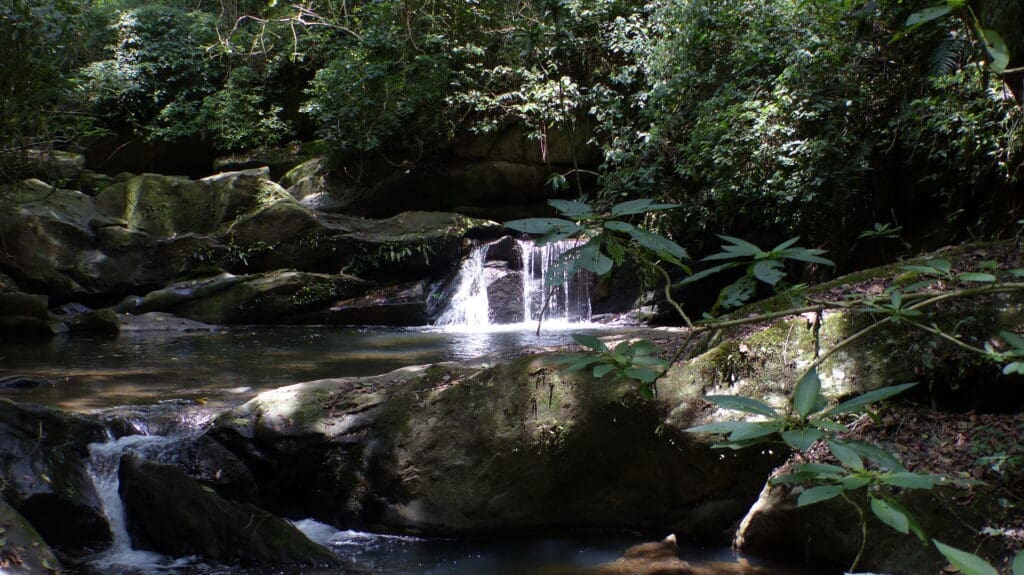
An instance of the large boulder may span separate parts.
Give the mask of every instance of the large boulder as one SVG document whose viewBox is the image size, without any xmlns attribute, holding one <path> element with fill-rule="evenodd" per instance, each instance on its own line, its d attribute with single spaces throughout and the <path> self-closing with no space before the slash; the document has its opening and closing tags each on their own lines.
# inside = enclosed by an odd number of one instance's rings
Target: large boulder
<svg viewBox="0 0 1024 575">
<path fill-rule="evenodd" d="M 290 523 L 252 505 L 231 502 L 191 479 L 177 467 L 141 460 L 127 454 L 122 457 L 119 472 L 119 491 L 124 502 L 128 528 L 134 547 L 152 550 L 175 557 L 197 555 L 216 563 L 243 565 L 335 565 L 339 560 L 329 550 L 311 541 Z"/>
<path fill-rule="evenodd" d="M 670 408 L 663 402 L 638 400 L 631 385 L 594 381 L 586 376 L 562 374 L 546 366 L 545 357 L 531 356 L 486 369 L 447 364 L 403 369 L 381 376 L 308 382 L 268 392 L 218 418 L 211 434 L 247 463 L 261 488 L 260 504 L 281 513 L 311 516 L 328 523 L 432 533 L 547 527 L 676 528 L 686 533 L 720 538 L 754 501 L 767 473 L 779 463 L 779 456 L 749 452 L 737 454 L 710 450 L 708 441 L 681 433 L 678 427 L 659 426 Z"/>
<path fill-rule="evenodd" d="M 48 300 L 47 296 L 29 294 L 13 291 L 0 291 L 0 334 L 9 334 L 21 337 L 28 336 L 51 336 L 58 330 L 48 312 Z"/>
<path fill-rule="evenodd" d="M 67 553 L 78 554 L 97 550 L 110 542 L 112 537 L 88 471 L 89 443 L 102 441 L 106 438 L 103 426 L 91 419 L 42 407 L 21 405 L 0 398 L 0 477 L 4 478 L 0 495 L 28 520 L 49 544 Z"/>
<path fill-rule="evenodd" d="M 334 302 L 324 318 L 324 323 L 347 325 L 419 326 L 430 324 L 430 317 L 428 311 L 428 290 L 425 282 L 419 281 L 372 289 L 363 295 Z"/>
<path fill-rule="evenodd" d="M 351 276 L 314 274 L 285 270 L 239 276 L 228 274 L 174 284 L 141 297 L 130 297 L 116 306 L 116 311 L 123 313 L 167 312 L 188 319 L 211 324 L 261 323 L 287 323 L 312 310 L 325 309 L 338 299 L 354 295 L 365 290 L 365 283 Z"/>
<path fill-rule="evenodd" d="M 59 573 L 60 563 L 51 549 L 27 520 L 0 498 L 0 572 L 12 575 L 30 575 Z"/>
</svg>

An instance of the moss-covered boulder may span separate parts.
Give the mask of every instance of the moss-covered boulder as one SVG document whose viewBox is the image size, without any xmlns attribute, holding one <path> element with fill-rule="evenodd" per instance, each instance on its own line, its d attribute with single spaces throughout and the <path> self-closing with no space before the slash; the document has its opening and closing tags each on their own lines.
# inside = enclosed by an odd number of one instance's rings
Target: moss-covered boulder
<svg viewBox="0 0 1024 575">
<path fill-rule="evenodd" d="M 59 328 L 48 312 L 48 300 L 46 296 L 29 294 L 13 291 L 5 292 L 0 290 L 0 336 L 15 337 L 38 336 L 48 337 L 58 332 Z"/>
<path fill-rule="evenodd" d="M 89 456 L 88 444 L 105 440 L 104 428 L 92 419 L 43 407 L 23 405 L 0 399 L 0 477 L 4 478 L 0 495 L 33 525 L 49 544 L 67 553 L 76 554 L 98 550 L 111 541 L 111 534 L 87 468 Z"/>
<path fill-rule="evenodd" d="M 319 309 L 326 309 L 335 301 L 365 291 L 365 282 L 351 276 L 314 274 L 285 270 L 272 272 L 237 276 L 228 274 L 173 284 L 142 297 L 130 297 L 116 306 L 116 311 L 124 313 L 168 312 L 180 317 L 211 324 L 259 323 L 285 323 L 299 320 L 301 316 Z"/>
<path fill-rule="evenodd" d="M 122 456 L 119 471 L 119 491 L 124 502 L 128 528 L 134 547 L 152 550 L 175 557 L 198 555 L 215 563 L 239 565 L 335 565 L 339 561 L 329 550 L 311 541 L 289 522 L 251 505 L 231 502 L 191 479 L 184 472 L 173 466 L 140 460 L 130 455 Z"/>
<path fill-rule="evenodd" d="M 562 374 L 547 365 L 543 356 L 529 356 L 490 368 L 470 368 L 452 364 L 407 368 L 380 376 L 308 382 L 267 392 L 219 418 L 210 434 L 247 462 L 261 488 L 260 504 L 283 513 L 312 516 L 329 523 L 430 533 L 548 527 L 676 528 L 682 533 L 721 537 L 753 502 L 767 472 L 780 462 L 778 456 L 753 452 L 725 453 L 710 449 L 707 441 L 661 424 L 670 407 L 662 402 L 637 400 L 633 386 L 597 382 L 585 377 Z"/>
<path fill-rule="evenodd" d="M 59 561 L 51 549 L 27 520 L 0 498 L 0 572 L 12 575 L 43 575 L 58 573 L 61 566 Z"/>
</svg>

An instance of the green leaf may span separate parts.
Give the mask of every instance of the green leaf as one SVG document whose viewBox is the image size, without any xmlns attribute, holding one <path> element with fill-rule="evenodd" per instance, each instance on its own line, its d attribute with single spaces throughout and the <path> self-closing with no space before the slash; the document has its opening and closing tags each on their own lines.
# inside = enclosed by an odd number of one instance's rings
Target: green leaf
<svg viewBox="0 0 1024 575">
<path fill-rule="evenodd" d="M 795 244 L 800 240 L 799 236 L 788 239 L 771 250 L 771 251 L 775 253 L 780 252 L 789 248 Z"/>
<path fill-rule="evenodd" d="M 543 234 L 554 231 L 566 233 L 570 232 L 575 233 L 583 230 L 583 228 L 575 223 L 567 220 L 556 218 L 530 218 L 526 219 L 514 220 L 505 223 L 505 227 L 518 231 L 530 234 Z"/>
<path fill-rule="evenodd" d="M 689 428 L 684 430 L 686 433 L 700 433 L 723 434 L 730 434 L 748 422 L 738 421 L 729 421 L 727 422 L 717 422 Z"/>
<path fill-rule="evenodd" d="M 816 478 L 813 474 L 801 473 L 795 473 L 791 474 L 786 474 L 779 476 L 770 479 L 769 483 L 772 485 L 785 484 L 797 484 L 806 482 Z"/>
<path fill-rule="evenodd" d="M 780 414 L 774 409 L 766 404 L 758 400 L 742 396 L 728 395 L 713 395 L 711 396 L 705 396 L 705 400 L 716 404 L 726 409 L 760 415 L 764 415 L 773 418 L 781 418 Z"/>
<path fill-rule="evenodd" d="M 770 285 L 774 286 L 786 276 L 782 263 L 777 260 L 762 260 L 754 264 L 753 269 L 753 273 L 756 278 Z"/>
<path fill-rule="evenodd" d="M 740 422 L 743 424 L 730 434 L 728 438 L 730 442 L 739 442 L 756 439 L 763 438 L 778 432 L 780 428 L 780 424 L 776 422 Z"/>
<path fill-rule="evenodd" d="M 603 352 L 609 351 L 607 347 L 602 340 L 594 336 L 575 333 L 571 335 L 572 339 L 579 344 L 596 351 Z"/>
<path fill-rule="evenodd" d="M 898 487 L 913 489 L 931 489 L 937 484 L 938 480 L 935 476 L 931 475 L 906 472 L 898 472 L 884 476 L 882 479 L 884 483 Z"/>
<path fill-rule="evenodd" d="M 905 24 L 905 28 L 916 28 L 926 23 L 942 17 L 950 13 L 953 9 L 948 5 L 944 3 L 926 8 L 913 13 L 909 16 Z"/>
<path fill-rule="evenodd" d="M 1004 330 L 1000 332 L 1000 338 L 1005 342 L 1012 347 L 1020 350 L 1024 350 L 1024 338 L 1015 333 Z"/>
<path fill-rule="evenodd" d="M 898 394 L 917 385 L 917 382 L 911 383 L 889 386 L 868 392 L 839 404 L 825 413 L 826 416 L 830 416 L 859 411 L 874 403 L 881 401 Z"/>
<path fill-rule="evenodd" d="M 858 489 L 868 485 L 871 481 L 870 477 L 862 475 L 849 475 L 843 478 L 842 482 L 843 488 L 849 491 Z"/>
<path fill-rule="evenodd" d="M 817 254 L 825 253 L 824 250 L 813 250 L 801 248 L 798 249 L 794 248 L 780 254 L 784 258 L 835 267 L 835 263 L 829 259 L 821 257 Z"/>
<path fill-rule="evenodd" d="M 952 265 L 950 261 L 945 259 L 931 259 L 926 262 L 927 265 L 937 270 L 943 274 L 947 274 L 951 271 Z"/>
<path fill-rule="evenodd" d="M 1005 71 L 1008 64 L 1010 56 L 1008 47 L 1002 37 L 997 31 L 990 29 L 983 29 L 981 32 L 986 51 L 990 56 L 992 60 L 990 66 L 993 72 L 1000 74 Z"/>
<path fill-rule="evenodd" d="M 957 276 L 960 281 L 991 283 L 996 281 L 996 276 L 992 274 L 988 273 L 965 272 L 960 274 Z"/>
<path fill-rule="evenodd" d="M 758 246 L 739 238 L 719 234 L 718 237 L 725 242 L 723 249 L 729 252 L 739 255 L 743 255 L 753 257 L 758 255 L 764 253 Z"/>
<path fill-rule="evenodd" d="M 815 369 L 811 369 L 804 375 L 798 383 L 793 393 L 793 406 L 800 417 L 805 418 L 813 412 L 819 400 L 821 384 L 819 377 Z"/>
<path fill-rule="evenodd" d="M 907 520 L 909 530 L 917 536 L 921 541 L 926 543 L 928 538 L 923 528 L 911 512 L 898 502 L 890 498 L 886 498 L 886 502 L 890 508 L 903 514 Z"/>
<path fill-rule="evenodd" d="M 998 571 L 985 560 L 973 554 L 944 544 L 937 540 L 931 540 L 935 546 L 946 558 L 950 563 L 964 575 L 998 575 Z"/>
<path fill-rule="evenodd" d="M 572 372 L 579 371 L 593 364 L 601 361 L 601 358 L 596 356 L 583 356 L 582 358 L 565 368 L 565 372 Z"/>
<path fill-rule="evenodd" d="M 822 430 L 831 432 L 840 433 L 847 431 L 847 427 L 841 424 L 825 419 L 812 418 L 808 422 L 815 427 Z"/>
<path fill-rule="evenodd" d="M 604 224 L 605 229 L 626 233 L 632 237 L 639 245 L 660 255 L 665 254 L 677 260 L 688 259 L 688 254 L 684 248 L 664 237 L 645 230 L 643 230 L 625 222 L 615 221 L 609 221 Z"/>
<path fill-rule="evenodd" d="M 833 455 L 846 467 L 859 471 L 864 470 L 864 465 L 860 457 L 855 451 L 844 445 L 835 441 L 829 441 L 828 446 Z"/>
<path fill-rule="evenodd" d="M 784 441 L 792 447 L 802 452 L 807 451 L 813 444 L 824 436 L 823 432 L 813 429 L 797 429 L 785 431 L 781 435 Z"/>
<path fill-rule="evenodd" d="M 862 457 L 885 469 L 893 471 L 907 471 L 902 464 L 895 456 L 887 451 L 876 446 L 862 441 L 852 440 L 834 440 L 838 443 L 853 450 Z"/>
<path fill-rule="evenodd" d="M 1019 551 L 1016 555 L 1012 563 L 1013 575 L 1024 575 L 1024 551 Z"/>
<path fill-rule="evenodd" d="M 597 379 L 601 379 L 615 368 L 611 365 L 603 364 L 594 367 L 592 372 L 593 376 Z"/>
<path fill-rule="evenodd" d="M 846 474 L 846 469 L 835 465 L 818 463 L 796 464 L 793 468 L 797 473 L 806 473 L 834 478 L 839 478 Z"/>
<path fill-rule="evenodd" d="M 645 383 L 650 383 L 655 381 L 662 372 L 642 367 L 629 367 L 622 371 L 626 376 Z"/>
<path fill-rule="evenodd" d="M 612 260 L 600 251 L 601 243 L 600 238 L 594 238 L 581 248 L 575 260 L 576 265 L 592 272 L 599 276 L 602 276 L 610 272 L 614 264 Z"/>
<path fill-rule="evenodd" d="M 567 217 L 577 219 L 595 216 L 590 205 L 582 202 L 556 199 L 547 200 L 548 205 L 553 207 Z"/>
<path fill-rule="evenodd" d="M 710 276 L 724 270 L 730 269 L 747 265 L 745 262 L 732 262 L 712 267 L 689 276 L 676 285 L 678 286 L 686 285 Z"/>
<path fill-rule="evenodd" d="M 799 495 L 797 503 L 798 507 L 802 507 L 824 501 L 832 499 L 840 495 L 844 490 L 842 486 L 838 485 L 829 485 L 827 486 L 818 486 L 810 488 Z"/>
<path fill-rule="evenodd" d="M 871 498 L 870 506 L 873 513 L 885 524 L 891 527 L 901 533 L 907 534 L 909 531 L 909 520 L 905 514 L 891 506 L 888 502 L 881 499 Z"/>
<path fill-rule="evenodd" d="M 616 217 L 626 215 L 640 214 L 652 211 L 666 210 L 678 207 L 678 204 L 657 203 L 656 201 L 649 199 L 639 199 L 619 203 L 613 206 L 610 211 L 611 215 Z"/>
<path fill-rule="evenodd" d="M 747 302 L 754 294 L 757 288 L 756 280 L 750 276 L 744 276 L 731 284 L 722 290 L 719 297 L 719 301 L 721 306 L 727 309 L 738 307 Z"/>
</svg>

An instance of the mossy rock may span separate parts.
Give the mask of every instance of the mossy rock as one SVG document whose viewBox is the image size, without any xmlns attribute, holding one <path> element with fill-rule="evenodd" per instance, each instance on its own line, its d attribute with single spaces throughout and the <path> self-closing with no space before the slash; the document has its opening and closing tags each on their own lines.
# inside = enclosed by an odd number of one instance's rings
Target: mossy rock
<svg viewBox="0 0 1024 575">
<path fill-rule="evenodd" d="M 52 550 L 27 520 L 0 498 L 0 572 L 6 573 L 31 575 L 38 574 L 57 574 L 60 570 L 61 564 Z"/>
<path fill-rule="evenodd" d="M 667 404 L 637 400 L 634 386 L 595 381 L 582 375 L 564 375 L 548 366 L 543 356 L 529 356 L 488 368 L 444 364 L 404 369 L 380 376 L 308 382 L 267 392 L 219 418 L 211 434 L 249 464 L 261 488 L 260 503 L 282 513 L 309 514 L 327 522 L 435 534 L 500 529 L 564 527 L 679 529 L 681 533 L 718 537 L 745 512 L 778 457 L 756 453 L 726 454 L 710 449 L 708 441 L 660 424 L 668 410 Z"/>
</svg>

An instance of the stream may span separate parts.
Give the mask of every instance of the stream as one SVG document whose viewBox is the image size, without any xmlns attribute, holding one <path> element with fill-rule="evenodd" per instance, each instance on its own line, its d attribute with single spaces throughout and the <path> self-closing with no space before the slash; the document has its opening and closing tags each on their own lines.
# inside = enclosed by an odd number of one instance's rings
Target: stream
<svg viewBox="0 0 1024 575">
<path fill-rule="evenodd" d="M 135 434 L 91 445 L 90 471 L 114 534 L 113 546 L 89 560 L 97 572 L 111 575 L 168 574 L 272 575 L 277 573 L 452 575 L 570 575 L 618 558 L 626 548 L 652 536 L 558 533 L 516 537 L 433 539 L 342 530 L 308 520 L 295 523 L 308 537 L 329 547 L 344 560 L 346 568 L 326 570 L 250 570 L 206 565 L 194 558 L 171 558 L 132 548 L 117 490 L 117 466 L 123 452 L 159 461 L 162 447 L 200 431 L 217 413 L 248 400 L 261 391 L 299 382 L 331 377 L 372 375 L 411 365 L 443 361 L 494 362 L 517 354 L 567 344 L 572 332 L 604 330 L 597 325 L 549 325 L 538 335 L 524 325 L 452 330 L 439 328 L 247 327 L 211 333 L 126 335 L 116 338 L 80 337 L 3 344 L 0 348 L 0 376 L 18 374 L 45 382 L 34 388 L 0 390 L 0 397 L 87 413 L 115 415 L 133 422 Z M 729 548 L 704 548 L 682 545 L 681 556 L 688 561 L 736 561 L 736 555 Z M 790 574 L 796 571 L 781 567 L 772 573 Z"/>
</svg>

